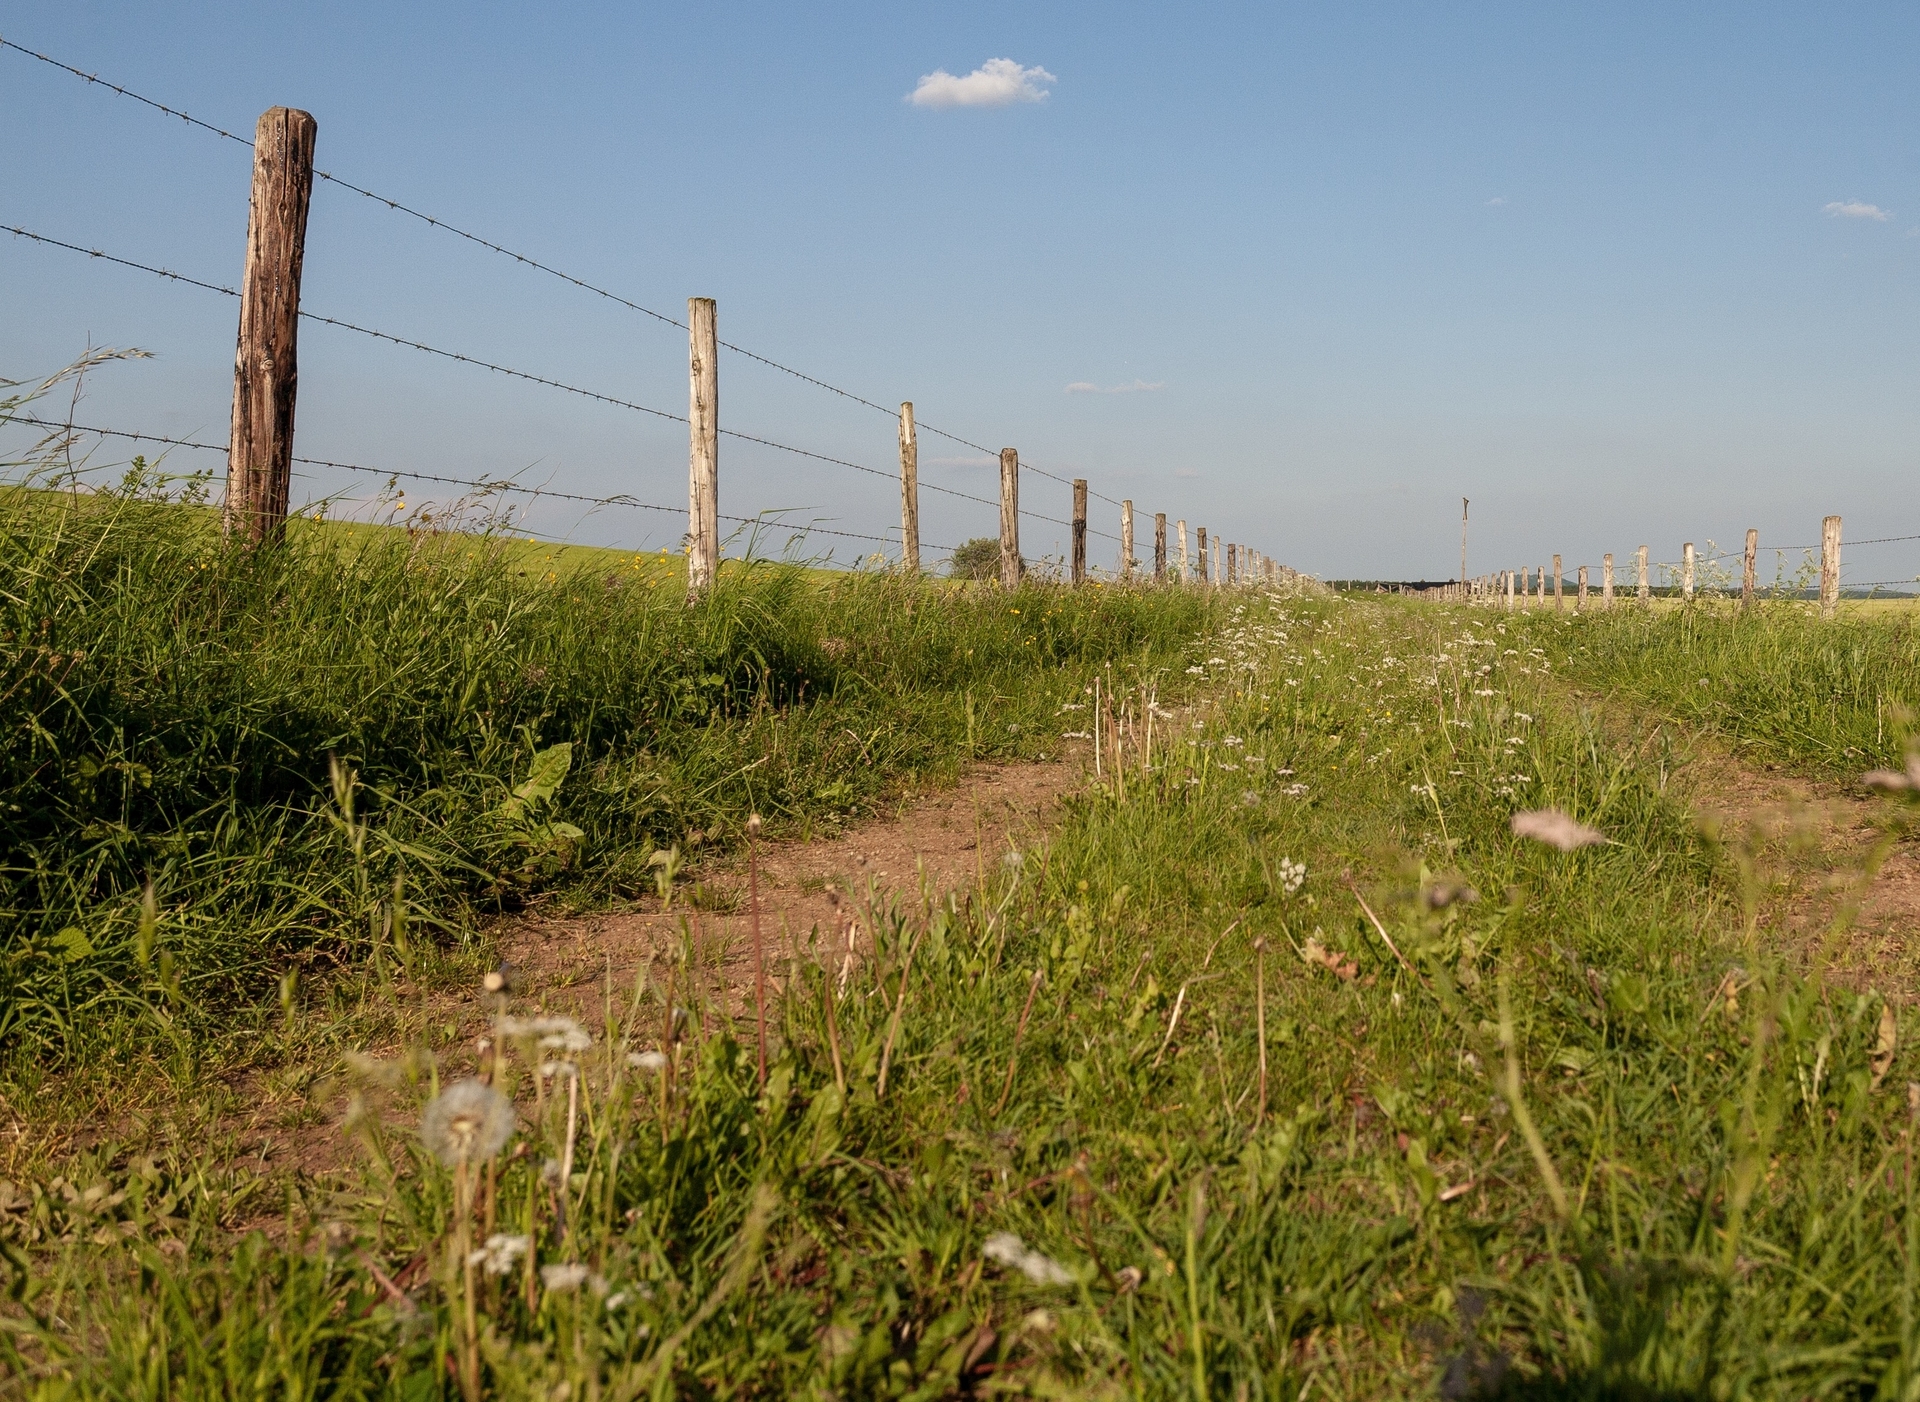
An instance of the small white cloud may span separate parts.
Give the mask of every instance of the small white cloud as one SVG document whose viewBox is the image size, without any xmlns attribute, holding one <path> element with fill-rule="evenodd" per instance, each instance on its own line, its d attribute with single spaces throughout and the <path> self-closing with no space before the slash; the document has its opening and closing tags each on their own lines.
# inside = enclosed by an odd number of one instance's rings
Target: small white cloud
<svg viewBox="0 0 1920 1402">
<path fill-rule="evenodd" d="M 1486 200 L 1486 205 L 1492 207 L 1501 206 L 1507 204 L 1507 197 L 1501 196 L 1497 196 Z"/>
<path fill-rule="evenodd" d="M 907 101 L 914 105 L 931 108 L 996 107 L 1044 101 L 1049 95 L 1046 86 L 1057 81 L 1056 77 L 1040 66 L 1024 67 L 1012 59 L 994 58 L 967 75 L 958 77 L 941 68 L 921 77 Z"/>
<path fill-rule="evenodd" d="M 1858 200 L 1829 202 L 1823 207 L 1823 212 L 1832 218 L 1863 219 L 1884 222 L 1891 218 L 1891 214 L 1875 205 Z"/>
<path fill-rule="evenodd" d="M 1165 388 L 1165 382 L 1148 382 L 1138 379 L 1129 383 L 1103 387 L 1090 382 L 1081 381 L 1068 384 L 1063 392 L 1070 394 L 1123 394 L 1156 392 Z"/>
</svg>

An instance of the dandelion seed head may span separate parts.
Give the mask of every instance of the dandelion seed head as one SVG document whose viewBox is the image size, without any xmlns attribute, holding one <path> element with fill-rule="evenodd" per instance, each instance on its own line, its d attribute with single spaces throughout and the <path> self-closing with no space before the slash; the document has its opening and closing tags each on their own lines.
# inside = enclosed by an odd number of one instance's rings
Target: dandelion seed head
<svg viewBox="0 0 1920 1402">
<path fill-rule="evenodd" d="M 589 1273 L 587 1266 L 577 1263 L 556 1263 L 542 1267 L 540 1272 L 543 1285 L 549 1291 L 561 1292 L 574 1290 L 587 1280 Z"/>
<path fill-rule="evenodd" d="M 485 1162 L 497 1155 L 512 1133 L 514 1118 L 511 1102 L 480 1080 L 469 1078 L 449 1086 L 427 1104 L 421 1121 L 422 1140 L 436 1157 L 449 1166 L 464 1162 Z"/>
<path fill-rule="evenodd" d="M 468 1266 L 481 1266 L 488 1275 L 503 1276 L 510 1273 L 518 1259 L 526 1254 L 531 1245 L 531 1237 L 524 1235 L 496 1234 L 488 1238 L 484 1246 L 471 1252 L 467 1259 Z"/>
<path fill-rule="evenodd" d="M 1599 830 L 1580 822 L 1556 808 L 1516 812 L 1511 819 L 1512 830 L 1516 835 L 1539 841 L 1565 853 L 1606 841 Z"/>
<path fill-rule="evenodd" d="M 1000 1232 L 989 1237 L 983 1246 L 983 1256 L 1008 1269 L 1020 1271 L 1037 1284 L 1054 1285 L 1072 1285 L 1075 1278 L 1063 1265 L 1038 1251 L 1029 1249 L 1018 1235 L 1010 1232 Z"/>
<path fill-rule="evenodd" d="M 664 1070 L 667 1064 L 667 1057 L 657 1049 L 649 1051 L 629 1054 L 627 1059 L 629 1067 L 650 1073 L 658 1073 Z"/>
</svg>

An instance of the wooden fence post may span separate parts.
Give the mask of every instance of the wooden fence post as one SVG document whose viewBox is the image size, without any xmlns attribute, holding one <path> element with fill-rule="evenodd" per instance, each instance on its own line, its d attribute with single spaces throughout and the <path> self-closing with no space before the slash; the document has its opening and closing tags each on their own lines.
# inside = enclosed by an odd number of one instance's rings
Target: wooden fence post
<svg viewBox="0 0 1920 1402">
<path fill-rule="evenodd" d="M 1070 584 L 1077 589 L 1084 584 L 1086 571 L 1087 502 L 1088 496 L 1086 479 L 1074 479 L 1072 485 L 1072 499 L 1070 573 Z"/>
<path fill-rule="evenodd" d="M 1179 561 L 1178 568 L 1178 582 L 1184 584 L 1189 581 L 1191 562 L 1187 522 L 1181 518 L 1177 523 Z"/>
<path fill-rule="evenodd" d="M 1131 582 L 1134 571 L 1134 513 L 1132 500 L 1123 500 L 1121 504 L 1121 577 L 1124 582 Z"/>
<path fill-rule="evenodd" d="M 1589 588 L 1589 567 L 1585 565 L 1580 565 L 1577 572 L 1577 609 L 1584 611 L 1587 604 Z"/>
<path fill-rule="evenodd" d="M 1164 583 L 1166 577 L 1167 559 L 1167 521 L 1165 512 L 1157 512 L 1155 517 L 1154 576 L 1156 583 Z"/>
<path fill-rule="evenodd" d="M 1557 612 L 1564 611 L 1563 578 L 1562 557 L 1556 553 L 1552 558 L 1553 584 L 1554 605 Z"/>
<path fill-rule="evenodd" d="M 1237 585 L 1239 572 L 1239 556 L 1241 547 L 1236 543 L 1231 543 L 1227 546 L 1225 563 L 1226 573 L 1226 584 L 1230 587 Z"/>
<path fill-rule="evenodd" d="M 1022 563 L 1019 544 L 1018 497 L 1018 456 L 1015 448 L 1003 448 L 1000 452 L 1000 501 L 1001 583 L 1008 591 L 1017 588 L 1022 578 Z"/>
<path fill-rule="evenodd" d="M 1505 581 L 1506 607 L 1508 612 L 1512 613 L 1516 609 L 1515 579 L 1513 570 L 1506 570 L 1505 575 Z"/>
<path fill-rule="evenodd" d="M 1831 619 L 1836 615 L 1840 589 L 1841 568 L 1842 520 L 1840 515 L 1831 515 L 1823 518 L 1821 540 L 1820 607 L 1822 618 Z"/>
<path fill-rule="evenodd" d="M 917 478 L 917 437 L 912 402 L 903 402 L 900 409 L 899 436 L 901 479 L 902 544 L 901 568 L 905 572 L 916 575 L 920 569 Z"/>
<path fill-rule="evenodd" d="M 256 543 L 281 538 L 290 497 L 290 472 L 297 393 L 297 340 L 299 299 L 317 125 L 310 113 L 276 106 L 261 115 L 257 127 L 236 352 L 227 485 L 223 517 L 225 533 Z"/>
<path fill-rule="evenodd" d="M 1537 583 L 1537 598 L 1539 606 L 1544 609 L 1546 603 L 1548 586 L 1547 581 L 1547 568 L 1544 564 L 1538 568 Z"/>
<path fill-rule="evenodd" d="M 1196 531 L 1197 547 L 1197 564 L 1199 580 L 1202 584 L 1210 583 L 1209 564 L 1208 533 L 1206 527 L 1197 527 Z"/>
<path fill-rule="evenodd" d="M 1643 544 L 1636 551 L 1637 581 L 1637 599 L 1643 607 L 1650 607 L 1651 596 L 1648 563 L 1648 547 Z"/>
<path fill-rule="evenodd" d="M 1683 602 L 1691 602 L 1694 596 L 1695 566 L 1695 548 L 1693 542 L 1685 542 L 1683 546 L 1681 578 L 1681 590 Z"/>
<path fill-rule="evenodd" d="M 1757 529 L 1751 528 L 1746 531 L 1743 568 L 1742 609 L 1750 609 L 1754 601 L 1756 585 L 1756 562 L 1758 538 Z"/>
<path fill-rule="evenodd" d="M 1603 555 L 1601 608 L 1608 609 L 1612 608 L 1614 597 L 1614 555 L 1609 551 Z"/>
<path fill-rule="evenodd" d="M 717 573 L 719 552 L 717 499 L 718 455 L 717 310 L 714 298 L 688 298 L 688 320 L 690 343 L 690 458 L 688 552 L 688 599 L 695 598 L 712 585 Z"/>
</svg>

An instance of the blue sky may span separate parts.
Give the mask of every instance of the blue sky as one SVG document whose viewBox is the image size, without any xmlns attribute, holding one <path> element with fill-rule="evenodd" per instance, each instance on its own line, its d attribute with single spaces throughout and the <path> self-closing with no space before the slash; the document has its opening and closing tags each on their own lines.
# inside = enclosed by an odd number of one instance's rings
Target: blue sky
<svg viewBox="0 0 1920 1402">
<path fill-rule="evenodd" d="M 678 317 L 689 294 L 717 297 L 723 337 L 988 446 L 1218 532 L 1320 575 L 1441 576 L 1458 569 L 1458 498 L 1472 497 L 1475 570 L 1632 552 L 1676 559 L 1681 541 L 1815 541 L 1821 514 L 1843 512 L 1849 538 L 1920 533 L 1914 478 L 1920 406 L 1920 6 L 1092 6 L 134 5 L 81 3 L 0 5 L 0 33 L 241 133 L 276 102 L 315 113 L 320 166 Z M 308 324 L 301 336 L 300 454 L 684 503 L 685 429 Z M 323 184 L 313 198 L 305 306 L 683 414 L 684 336 Z M 11 52 L 0 52 L 0 221 L 229 284 L 241 271 L 248 153 Z M 232 302 L 0 235 L 0 374 L 18 379 L 64 365 L 90 341 L 157 352 L 94 377 L 82 420 L 221 438 L 231 389 Z M 892 471 L 889 420 L 735 356 L 722 356 L 724 425 Z M 875 534 L 897 529 L 897 493 L 884 480 L 725 440 L 721 510 L 779 508 Z M 944 108 L 907 101 L 927 74 L 969 75 L 998 58 L 1023 68 L 1040 100 Z M 652 549 L 678 540 L 671 517 L 611 510 L 586 518 L 550 502 L 528 519 L 541 531 Z M 924 480 L 991 497 L 995 474 L 972 450 L 922 435 Z M 991 509 L 927 494 L 922 531 L 938 545 L 995 530 Z M 1909 544 L 1850 552 L 1852 581 L 1920 574 L 1920 550 Z M 1067 488 L 1029 478 L 1022 505 L 1064 517 Z M 296 496 L 365 485 L 325 470 L 296 484 Z M 1060 528 L 1029 522 L 1028 553 L 1058 550 Z"/>
</svg>

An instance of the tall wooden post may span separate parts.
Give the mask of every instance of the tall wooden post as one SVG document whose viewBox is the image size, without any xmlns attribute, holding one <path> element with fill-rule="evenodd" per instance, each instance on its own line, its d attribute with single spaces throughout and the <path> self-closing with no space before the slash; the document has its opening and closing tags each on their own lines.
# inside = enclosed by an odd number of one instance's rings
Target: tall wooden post
<svg viewBox="0 0 1920 1402">
<path fill-rule="evenodd" d="M 1208 533 L 1206 527 L 1198 527 L 1196 535 L 1197 541 L 1197 564 L 1200 583 L 1210 583 Z"/>
<path fill-rule="evenodd" d="M 1564 610 L 1562 557 L 1556 553 L 1552 558 L 1554 605 L 1557 613 Z"/>
<path fill-rule="evenodd" d="M 1609 552 L 1603 555 L 1602 578 L 1602 594 L 1601 605 L 1603 609 L 1611 609 L 1614 598 L 1614 555 Z"/>
<path fill-rule="evenodd" d="M 1648 547 L 1643 544 L 1636 551 L 1637 585 L 1636 592 L 1639 603 L 1644 607 L 1650 607 L 1651 596 L 1648 561 Z"/>
<path fill-rule="evenodd" d="M 305 233 L 311 192 L 317 122 L 305 111 L 274 106 L 258 120 L 237 339 L 224 526 L 227 533 L 256 543 L 280 538 L 287 517 L 297 390 L 297 334 Z"/>
<path fill-rule="evenodd" d="M 1123 500 L 1121 504 L 1121 577 L 1123 581 L 1131 582 L 1134 570 L 1134 519 L 1133 504 L 1131 500 Z"/>
<path fill-rule="evenodd" d="M 1505 577 L 1504 581 L 1506 597 L 1506 607 L 1508 612 L 1512 613 L 1516 609 L 1515 576 L 1512 570 L 1504 571 Z"/>
<path fill-rule="evenodd" d="M 1179 560 L 1178 569 L 1178 582 L 1182 584 L 1189 582 L 1191 562 L 1187 522 L 1183 519 L 1178 519 L 1177 526 Z"/>
<path fill-rule="evenodd" d="M 1691 602 L 1694 596 L 1695 564 L 1695 548 L 1692 542 L 1683 543 L 1681 578 L 1681 592 L 1683 602 Z"/>
<path fill-rule="evenodd" d="M 900 409 L 899 438 L 901 481 L 902 544 L 901 569 L 908 574 L 917 574 L 920 569 L 917 475 L 917 437 L 912 402 L 903 402 Z"/>
<path fill-rule="evenodd" d="M 1084 584 L 1086 571 L 1087 499 L 1087 479 L 1074 479 L 1072 486 L 1073 494 L 1070 552 L 1070 584 L 1076 588 Z"/>
<path fill-rule="evenodd" d="M 1023 575 L 1019 543 L 1018 500 L 1018 454 L 1015 448 L 1003 448 L 1000 452 L 1000 505 L 1001 583 L 1008 591 L 1017 588 Z"/>
<path fill-rule="evenodd" d="M 1588 601 L 1589 583 L 1589 567 L 1581 564 L 1578 568 L 1577 589 L 1577 608 L 1584 610 Z"/>
<path fill-rule="evenodd" d="M 711 587 L 717 573 L 719 555 L 717 498 L 718 440 L 717 308 L 714 298 L 688 298 L 688 320 L 690 343 L 690 396 L 689 407 L 690 453 L 688 544 L 688 590 L 690 600 Z"/>
<path fill-rule="evenodd" d="M 1154 577 L 1156 583 L 1164 583 L 1166 575 L 1167 561 L 1167 520 L 1164 511 L 1155 514 Z"/>
<path fill-rule="evenodd" d="M 1749 528 L 1746 533 L 1743 566 L 1742 609 L 1749 609 L 1753 605 L 1756 589 L 1756 563 L 1758 536 L 1757 529 Z"/>
<path fill-rule="evenodd" d="M 1823 518 L 1821 538 L 1820 607 L 1823 618 L 1831 619 L 1836 615 L 1840 589 L 1841 569 L 1842 516 L 1831 515 Z"/>
</svg>

